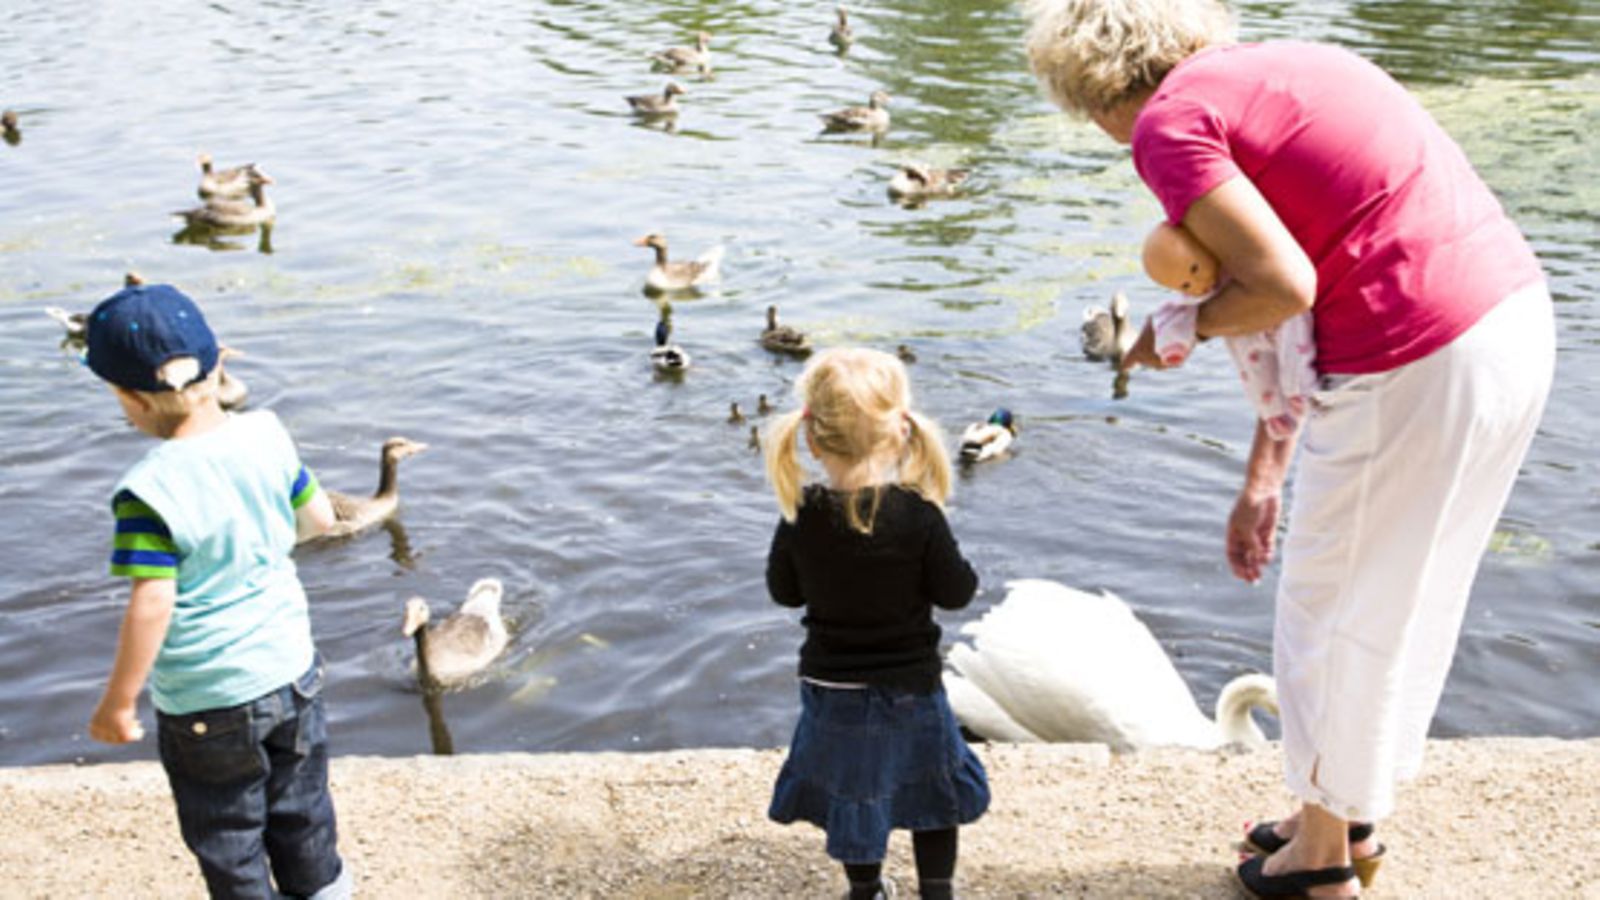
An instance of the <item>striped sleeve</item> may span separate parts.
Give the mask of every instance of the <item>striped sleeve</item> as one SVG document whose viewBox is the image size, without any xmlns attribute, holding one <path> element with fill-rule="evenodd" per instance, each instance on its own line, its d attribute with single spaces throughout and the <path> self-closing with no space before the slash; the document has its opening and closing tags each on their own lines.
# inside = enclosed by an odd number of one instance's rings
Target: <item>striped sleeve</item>
<svg viewBox="0 0 1600 900">
<path fill-rule="evenodd" d="M 110 571 L 113 576 L 136 578 L 177 578 L 178 550 L 169 530 L 158 513 L 128 490 L 122 490 L 113 498 L 115 525 Z"/>
<path fill-rule="evenodd" d="M 291 507 L 297 510 L 301 508 L 315 496 L 320 488 L 315 476 L 302 464 L 291 488 Z"/>
</svg>

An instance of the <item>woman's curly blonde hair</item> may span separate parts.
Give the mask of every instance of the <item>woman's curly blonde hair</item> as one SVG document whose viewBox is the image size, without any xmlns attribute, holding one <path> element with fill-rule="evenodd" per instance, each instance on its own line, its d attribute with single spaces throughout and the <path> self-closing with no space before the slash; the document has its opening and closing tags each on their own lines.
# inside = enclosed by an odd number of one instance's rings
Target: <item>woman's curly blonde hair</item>
<svg viewBox="0 0 1600 900">
<path fill-rule="evenodd" d="M 1072 115 L 1086 116 L 1108 112 L 1141 93 L 1154 89 L 1177 64 L 1202 48 L 1234 41 L 1234 23 L 1226 7 L 1216 0 L 1026 0 L 1026 16 L 1031 22 L 1025 39 L 1031 68 L 1054 102 Z"/>
</svg>

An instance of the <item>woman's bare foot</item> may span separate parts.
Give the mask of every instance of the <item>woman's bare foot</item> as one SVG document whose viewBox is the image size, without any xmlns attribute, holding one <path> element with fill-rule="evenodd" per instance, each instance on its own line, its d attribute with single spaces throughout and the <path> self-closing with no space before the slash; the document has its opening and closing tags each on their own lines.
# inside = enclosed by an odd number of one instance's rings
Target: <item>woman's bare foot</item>
<svg viewBox="0 0 1600 900">
<path fill-rule="evenodd" d="M 1350 854 L 1352 859 L 1359 860 L 1367 859 L 1378 854 L 1382 846 L 1375 836 L 1369 836 L 1363 840 L 1350 842 Z M 1301 812 L 1297 810 L 1288 816 L 1277 821 L 1273 828 L 1273 832 L 1285 841 L 1291 841 L 1298 830 Z M 1360 824 L 1351 821 L 1351 825 Z"/>
<path fill-rule="evenodd" d="M 1316 806 L 1308 805 L 1291 818 L 1293 835 L 1288 844 L 1265 860 L 1261 871 L 1268 876 L 1352 866 L 1352 852 L 1349 844 L 1347 822 Z M 1360 881 L 1353 875 L 1344 883 L 1308 888 L 1307 895 L 1313 897 L 1360 897 Z"/>
</svg>

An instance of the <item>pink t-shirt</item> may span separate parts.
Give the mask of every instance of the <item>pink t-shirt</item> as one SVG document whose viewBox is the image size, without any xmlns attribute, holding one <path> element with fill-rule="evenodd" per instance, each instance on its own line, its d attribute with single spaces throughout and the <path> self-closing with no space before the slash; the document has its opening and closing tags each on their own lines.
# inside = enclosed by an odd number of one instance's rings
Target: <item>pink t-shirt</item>
<svg viewBox="0 0 1600 900">
<path fill-rule="evenodd" d="M 1170 222 L 1180 225 L 1191 203 L 1240 173 L 1256 186 L 1316 266 L 1315 320 L 1317 368 L 1324 373 L 1382 372 L 1420 358 L 1453 341 L 1507 294 L 1542 278 L 1538 262 L 1521 234 L 1454 142 L 1406 90 L 1377 67 L 1345 49 L 1312 43 L 1274 42 L 1212 48 L 1189 58 L 1168 74 L 1136 120 L 1132 138 L 1134 166 L 1162 204 Z"/>
</svg>

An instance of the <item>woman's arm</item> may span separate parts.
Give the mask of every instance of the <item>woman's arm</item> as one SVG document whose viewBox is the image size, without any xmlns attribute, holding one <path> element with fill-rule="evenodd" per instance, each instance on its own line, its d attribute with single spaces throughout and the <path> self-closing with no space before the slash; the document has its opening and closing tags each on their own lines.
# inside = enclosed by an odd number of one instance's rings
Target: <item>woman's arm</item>
<svg viewBox="0 0 1600 900">
<path fill-rule="evenodd" d="M 1280 440 L 1273 438 L 1267 433 L 1264 422 L 1258 420 L 1246 470 L 1246 479 L 1227 522 L 1226 553 L 1231 570 L 1239 578 L 1255 584 L 1260 578 L 1262 569 L 1271 562 L 1274 553 L 1277 524 L 1281 509 L 1281 494 L 1298 435 Z"/>
<path fill-rule="evenodd" d="M 1255 186 L 1242 175 L 1232 177 L 1192 203 L 1182 223 L 1218 260 L 1230 279 L 1222 290 L 1199 306 L 1197 334 L 1202 337 L 1241 335 L 1263 331 L 1312 308 L 1316 292 L 1316 273 L 1314 265 Z M 1121 363 L 1124 369 L 1139 365 L 1163 368 L 1154 349 L 1154 333 L 1149 324 Z"/>
</svg>

